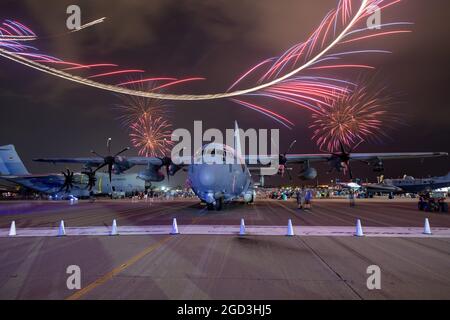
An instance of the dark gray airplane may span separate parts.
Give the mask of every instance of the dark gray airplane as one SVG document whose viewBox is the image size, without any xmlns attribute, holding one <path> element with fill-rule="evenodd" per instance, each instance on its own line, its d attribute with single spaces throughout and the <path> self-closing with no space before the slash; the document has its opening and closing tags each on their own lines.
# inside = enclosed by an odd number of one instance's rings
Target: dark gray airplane
<svg viewBox="0 0 450 320">
<path fill-rule="evenodd" d="M 136 192 L 144 192 L 146 188 L 146 181 L 136 177 L 136 174 L 127 174 L 113 175 L 110 181 L 107 173 L 99 172 L 92 173 L 88 172 L 75 173 L 67 169 L 61 173 L 41 174 L 33 174 L 29 173 L 16 151 L 14 145 L 8 145 L 4 146 L 0 146 L 0 184 L 6 187 L 6 190 L 16 190 L 18 186 L 50 195 L 58 199 L 70 196 L 77 197 L 89 197 L 90 195 L 107 194 L 114 192 L 126 194 L 132 194 Z"/>
<path fill-rule="evenodd" d="M 450 172 L 444 176 L 416 179 L 410 176 L 406 176 L 402 179 L 383 179 L 381 183 L 375 184 L 367 184 L 363 186 L 367 188 L 368 192 L 397 193 L 425 193 L 430 192 L 434 190 L 450 187 Z"/>
<path fill-rule="evenodd" d="M 414 194 L 418 194 L 427 193 L 436 190 L 450 187 L 450 172 L 444 176 L 416 179 L 410 176 L 406 176 L 401 179 L 383 179 L 383 177 L 379 183 L 364 183 L 360 184 L 353 182 L 339 184 L 343 187 L 356 190 L 363 189 L 367 190 L 368 194 L 380 193 L 393 195 L 396 194 L 403 194 L 407 193 Z"/>
</svg>

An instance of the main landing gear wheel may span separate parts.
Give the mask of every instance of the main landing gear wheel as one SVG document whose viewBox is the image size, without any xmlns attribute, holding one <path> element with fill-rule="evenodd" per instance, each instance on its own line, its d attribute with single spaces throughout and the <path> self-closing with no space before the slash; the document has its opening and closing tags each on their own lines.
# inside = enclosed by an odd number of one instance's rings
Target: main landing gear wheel
<svg viewBox="0 0 450 320">
<path fill-rule="evenodd" d="M 216 200 L 215 209 L 217 211 L 218 211 L 222 210 L 223 206 L 223 198 L 220 198 Z"/>
<path fill-rule="evenodd" d="M 223 198 L 220 198 L 216 200 L 215 203 L 207 203 L 207 209 L 210 211 L 214 210 L 218 211 L 222 210 L 223 206 Z"/>
</svg>

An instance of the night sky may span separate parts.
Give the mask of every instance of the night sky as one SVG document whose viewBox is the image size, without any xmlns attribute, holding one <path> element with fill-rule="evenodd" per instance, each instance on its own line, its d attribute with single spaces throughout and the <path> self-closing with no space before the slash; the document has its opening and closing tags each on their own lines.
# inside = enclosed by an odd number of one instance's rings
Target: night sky
<svg viewBox="0 0 450 320">
<path fill-rule="evenodd" d="M 66 60 L 87 63 L 108 62 L 117 63 L 123 67 L 145 69 L 150 75 L 183 77 L 188 76 L 205 76 L 208 81 L 179 88 L 170 92 L 208 93 L 223 91 L 241 74 L 260 61 L 282 53 L 294 44 L 305 39 L 338 0 L 213 0 L 79 1 L 3 0 L 0 5 L 0 19 L 13 19 L 23 22 L 44 38 L 35 45 L 44 52 Z M 366 41 L 361 47 L 391 50 L 392 55 L 364 56 L 360 60 L 377 67 L 376 75 L 402 103 L 396 107 L 396 112 L 401 114 L 405 124 L 390 132 L 391 138 L 377 144 L 363 143 L 356 152 L 369 152 L 450 151 L 450 97 L 448 93 L 450 81 L 450 2 L 446 0 L 406 0 L 385 12 L 381 19 L 413 22 L 412 33 Z M 113 94 L 53 77 L 0 58 L 0 145 L 14 144 L 29 170 L 34 173 L 61 171 L 61 167 L 31 162 L 31 158 L 44 157 L 89 156 L 92 148 L 104 154 L 106 137 L 112 137 L 114 150 L 130 145 L 128 133 L 116 119 L 121 113 L 113 107 L 121 101 Z M 311 113 L 288 105 L 277 104 L 271 106 L 295 123 L 293 131 L 282 127 L 268 118 L 225 100 L 200 102 L 169 102 L 169 118 L 175 128 L 192 128 L 194 120 L 203 120 L 204 128 L 232 128 L 235 118 L 242 128 L 280 128 L 281 149 L 287 147 L 294 138 L 298 140 L 293 153 L 318 153 L 318 148 L 311 140 L 312 133 L 308 126 Z M 386 176 L 395 177 L 405 174 L 416 176 L 443 175 L 449 171 L 448 158 L 424 161 L 414 160 L 385 162 Z M 74 3 L 81 7 L 83 24 L 106 15 L 106 22 L 70 35 L 45 38 L 45 36 L 66 33 L 66 7 Z M 372 170 L 363 164 L 354 164 L 356 176 L 374 178 Z M 325 174 L 327 166 L 319 165 L 319 181 L 326 182 L 335 176 Z M 341 79 L 355 74 L 337 74 Z M 137 155 L 137 151 L 132 149 L 127 155 Z M 274 178 L 271 183 L 280 183 L 280 178 Z M 181 174 L 174 183 L 184 180 Z"/>
</svg>

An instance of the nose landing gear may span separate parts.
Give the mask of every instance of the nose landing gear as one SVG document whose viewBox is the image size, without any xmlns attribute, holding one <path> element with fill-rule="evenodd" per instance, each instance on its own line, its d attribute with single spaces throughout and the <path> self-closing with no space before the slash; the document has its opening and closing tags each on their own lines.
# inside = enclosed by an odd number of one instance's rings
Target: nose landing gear
<svg viewBox="0 0 450 320">
<path fill-rule="evenodd" d="M 216 200 L 214 203 L 208 203 L 207 205 L 207 209 L 211 211 L 213 210 L 220 211 L 222 210 L 223 206 L 223 198 L 221 197 L 217 199 Z"/>
</svg>

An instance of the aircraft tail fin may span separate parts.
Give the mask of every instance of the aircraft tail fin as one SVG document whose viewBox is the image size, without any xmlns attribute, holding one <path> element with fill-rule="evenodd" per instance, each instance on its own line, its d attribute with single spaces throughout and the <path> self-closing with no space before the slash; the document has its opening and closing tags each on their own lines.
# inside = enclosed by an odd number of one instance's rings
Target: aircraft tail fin
<svg viewBox="0 0 450 320">
<path fill-rule="evenodd" d="M 6 175 L 10 175 L 10 173 L 2 159 L 0 157 L 0 176 Z"/>
<path fill-rule="evenodd" d="M 3 146 L 0 146 L 0 175 L 30 175 L 26 168 L 16 151 L 14 145 L 7 145 Z"/>
</svg>

